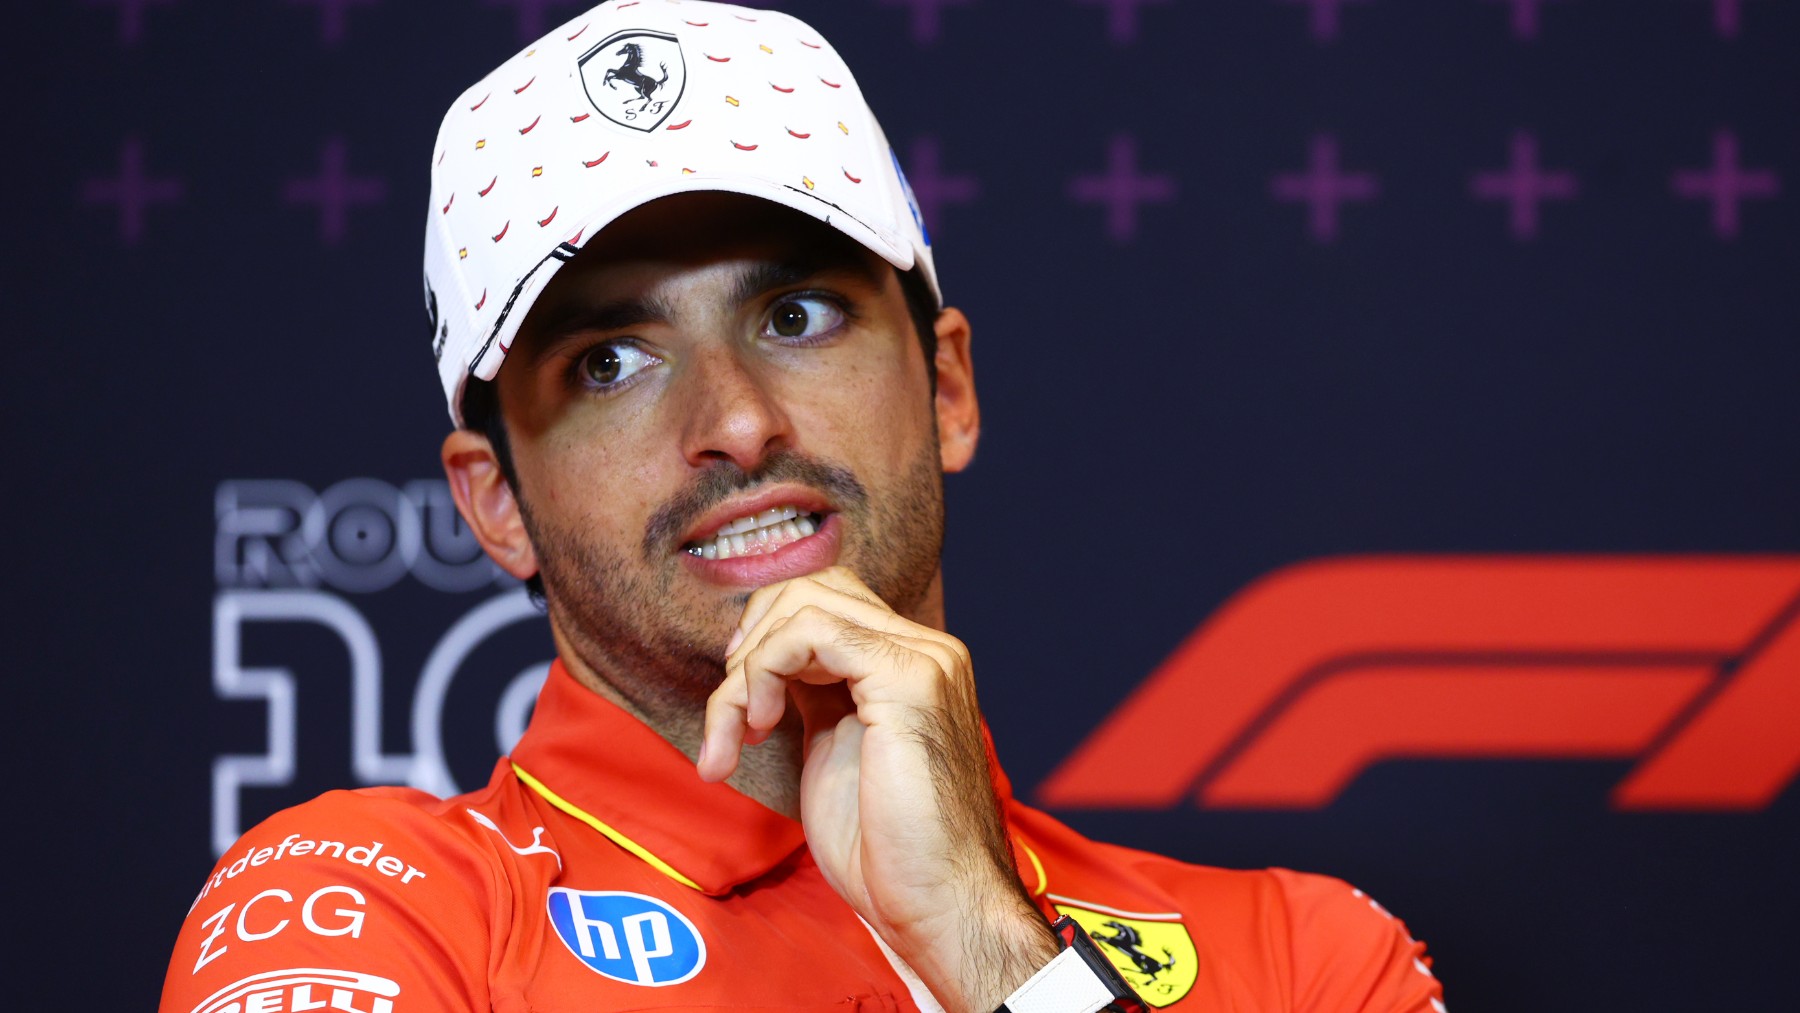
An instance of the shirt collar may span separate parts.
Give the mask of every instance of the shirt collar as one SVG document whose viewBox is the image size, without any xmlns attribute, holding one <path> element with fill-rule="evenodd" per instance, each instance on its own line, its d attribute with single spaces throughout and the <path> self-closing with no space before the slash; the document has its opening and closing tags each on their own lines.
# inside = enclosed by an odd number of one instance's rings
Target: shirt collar
<svg viewBox="0 0 1800 1013">
<path fill-rule="evenodd" d="M 692 761 L 638 719 L 576 681 L 559 659 L 553 663 L 528 729 L 512 753 L 513 764 L 524 782 L 556 805 L 659 869 L 713 896 L 770 872 L 805 843 L 800 823 L 772 810 L 725 784 L 702 782 Z"/>
</svg>

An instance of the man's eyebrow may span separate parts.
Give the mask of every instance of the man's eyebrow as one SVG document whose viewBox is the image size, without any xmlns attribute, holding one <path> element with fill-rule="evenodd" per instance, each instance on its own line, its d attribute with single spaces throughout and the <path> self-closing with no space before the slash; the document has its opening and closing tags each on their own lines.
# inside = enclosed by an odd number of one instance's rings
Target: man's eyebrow
<svg viewBox="0 0 1800 1013">
<path fill-rule="evenodd" d="M 594 305 L 576 304 L 552 317 L 536 330 L 542 335 L 542 340 L 535 342 L 530 358 L 534 363 L 555 348 L 561 338 L 577 332 L 622 330 L 648 323 L 666 323 L 672 321 L 675 315 L 672 307 L 658 297 L 644 299 L 627 298 Z"/>
<path fill-rule="evenodd" d="M 528 358 L 534 364 L 555 349 L 564 337 L 580 332 L 605 332 L 621 330 L 651 323 L 672 323 L 676 315 L 674 308 L 660 297 L 626 298 L 594 305 L 576 304 L 554 315 L 534 329 L 542 338 L 533 342 Z M 883 272 L 866 258 L 833 256 L 828 258 L 803 257 L 758 262 L 744 269 L 733 282 L 730 297 L 734 305 L 740 306 L 776 289 L 795 285 L 822 274 L 847 273 L 877 289 L 884 283 Z"/>
<path fill-rule="evenodd" d="M 848 273 L 876 288 L 882 287 L 882 272 L 864 257 L 834 256 L 829 258 L 807 257 L 759 262 L 745 269 L 734 284 L 731 297 L 735 305 L 743 305 L 772 290 L 798 284 L 817 275 L 828 273 Z"/>
</svg>

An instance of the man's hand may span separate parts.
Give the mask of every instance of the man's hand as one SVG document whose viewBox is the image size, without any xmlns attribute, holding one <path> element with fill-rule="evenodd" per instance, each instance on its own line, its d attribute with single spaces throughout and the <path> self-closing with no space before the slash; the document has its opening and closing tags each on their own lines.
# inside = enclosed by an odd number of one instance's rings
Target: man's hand
<svg viewBox="0 0 1800 1013">
<path fill-rule="evenodd" d="M 992 1010 L 1057 952 L 1059 945 L 1018 879 L 989 773 L 968 652 L 960 640 L 897 615 L 846 568 L 835 567 L 759 589 L 751 595 L 728 653 L 725 679 L 709 700 L 698 766 L 702 778 L 719 782 L 734 772 L 742 745 L 763 741 L 793 701 L 804 721 L 806 748 L 801 787 L 801 817 L 811 852 L 830 885 L 919 975 L 947 1010 Z"/>
</svg>

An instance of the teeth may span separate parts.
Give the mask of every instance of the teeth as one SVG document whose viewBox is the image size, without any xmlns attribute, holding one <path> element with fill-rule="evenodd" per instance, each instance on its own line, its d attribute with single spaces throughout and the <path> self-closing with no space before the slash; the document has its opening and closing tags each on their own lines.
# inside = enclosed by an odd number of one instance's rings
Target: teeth
<svg viewBox="0 0 1800 1013">
<path fill-rule="evenodd" d="M 748 555 L 766 554 L 817 532 L 818 526 L 811 515 L 803 513 L 793 506 L 770 508 L 758 514 L 739 518 L 721 527 L 713 539 L 697 544 L 687 551 L 710 560 L 723 560 Z"/>
</svg>

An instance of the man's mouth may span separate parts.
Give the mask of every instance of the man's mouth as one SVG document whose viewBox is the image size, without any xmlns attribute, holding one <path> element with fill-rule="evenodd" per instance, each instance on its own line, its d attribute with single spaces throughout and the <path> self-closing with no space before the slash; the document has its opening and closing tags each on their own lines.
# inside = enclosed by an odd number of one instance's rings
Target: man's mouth
<svg viewBox="0 0 1800 1013">
<path fill-rule="evenodd" d="M 824 522 L 825 514 L 821 512 L 807 512 L 794 505 L 781 505 L 734 519 L 722 525 L 714 533 L 683 545 L 683 552 L 709 560 L 722 560 L 773 553 L 786 546 L 816 533 Z"/>
</svg>

